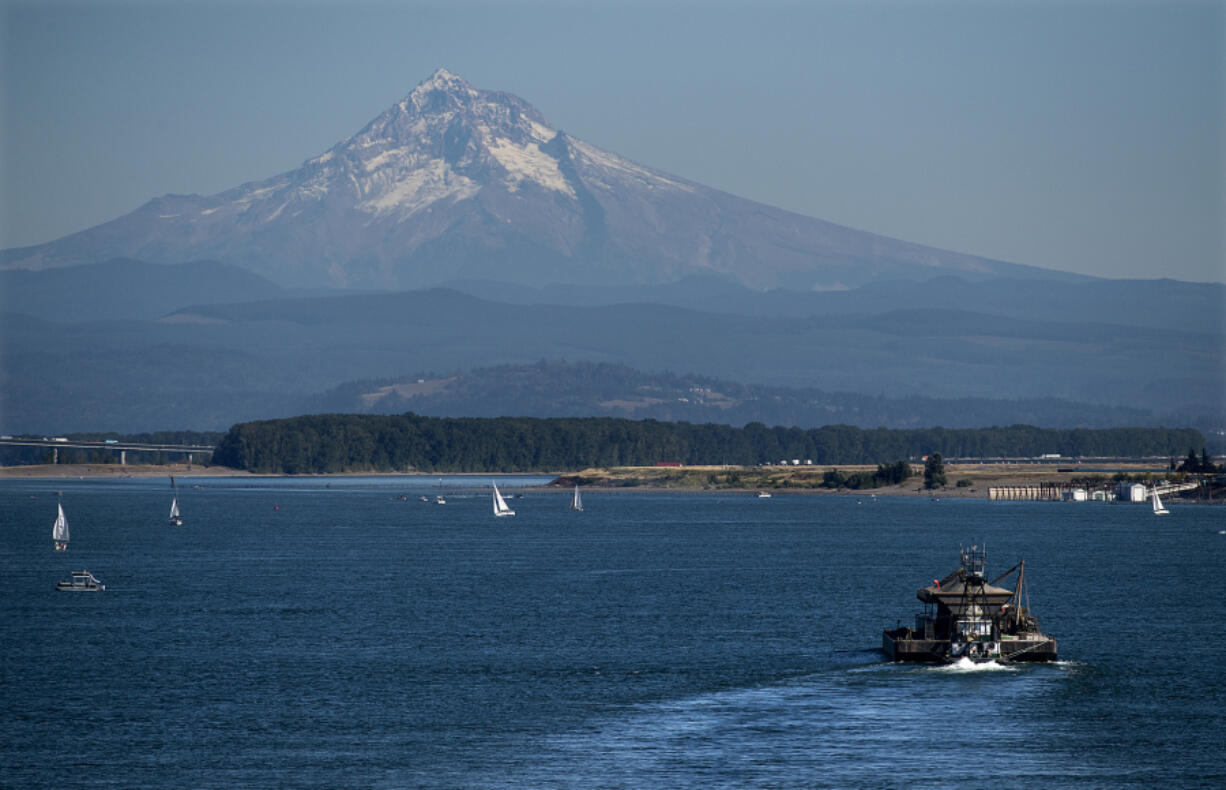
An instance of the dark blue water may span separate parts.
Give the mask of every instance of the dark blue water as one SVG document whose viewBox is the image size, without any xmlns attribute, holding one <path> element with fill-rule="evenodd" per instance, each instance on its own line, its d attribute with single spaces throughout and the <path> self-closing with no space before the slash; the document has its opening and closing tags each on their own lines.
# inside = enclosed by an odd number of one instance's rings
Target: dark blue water
<svg viewBox="0 0 1226 790">
<path fill-rule="evenodd" d="M 567 510 L 569 493 L 524 492 L 514 519 L 493 519 L 484 480 L 446 480 L 447 506 L 424 505 L 416 496 L 435 493 L 438 480 L 181 480 L 182 528 L 164 526 L 171 491 L 164 480 L 0 481 L 0 787 L 738 788 L 1019 786 L 1221 786 L 1226 780 L 1226 580 L 1226 509 L 1173 503 L 1171 516 L 1155 519 L 1144 505 L 832 497 L 587 493 L 581 515 Z M 881 629 L 914 616 L 916 588 L 955 568 L 959 543 L 986 541 L 991 573 L 1026 558 L 1033 610 L 1061 646 L 1061 663 L 969 672 L 885 664 L 877 652 Z M 108 585 L 101 594 L 56 593 L 54 583 L 85 566 Z M 73 536 L 67 555 L 51 550 L 56 491 L 61 489 Z"/>
</svg>

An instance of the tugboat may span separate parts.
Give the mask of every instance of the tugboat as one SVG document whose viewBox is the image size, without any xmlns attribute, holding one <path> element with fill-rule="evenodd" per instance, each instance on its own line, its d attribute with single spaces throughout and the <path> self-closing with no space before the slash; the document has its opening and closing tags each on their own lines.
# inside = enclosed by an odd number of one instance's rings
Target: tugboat
<svg viewBox="0 0 1226 790">
<path fill-rule="evenodd" d="M 72 576 L 71 581 L 59 581 L 56 585 L 56 590 L 61 591 L 100 591 L 105 590 L 105 586 L 99 580 L 86 570 L 78 572 L 72 572 Z"/>
<path fill-rule="evenodd" d="M 1030 613 L 1025 588 L 1025 560 L 989 582 L 985 580 L 986 548 L 973 545 L 960 550 L 961 566 L 944 578 L 918 590 L 917 597 L 924 605 L 924 611 L 916 616 L 914 627 L 900 627 L 883 631 L 883 652 L 891 661 L 941 663 L 953 663 L 965 659 L 975 662 L 1033 662 L 1056 661 L 1058 653 L 1056 640 L 1039 631 L 1037 618 Z M 1016 571 L 1018 576 L 1013 591 L 995 585 Z"/>
</svg>

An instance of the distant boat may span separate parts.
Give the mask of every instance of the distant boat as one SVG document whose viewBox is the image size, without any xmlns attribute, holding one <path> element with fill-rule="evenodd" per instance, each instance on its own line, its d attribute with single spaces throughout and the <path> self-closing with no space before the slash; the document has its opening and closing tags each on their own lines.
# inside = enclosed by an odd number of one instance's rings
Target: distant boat
<svg viewBox="0 0 1226 790">
<path fill-rule="evenodd" d="M 1151 490 L 1151 499 L 1154 515 L 1164 515 L 1169 514 L 1170 511 L 1163 505 L 1160 499 L 1156 487 Z"/>
<path fill-rule="evenodd" d="M 177 501 L 177 490 L 173 476 L 171 478 L 172 489 L 176 492 L 173 496 L 169 514 L 169 524 L 176 526 L 182 526 L 183 521 L 180 512 Z"/>
<path fill-rule="evenodd" d="M 105 590 L 105 586 L 99 580 L 86 570 L 72 573 L 72 577 L 70 581 L 59 581 L 56 585 L 56 590 L 61 591 L 100 591 Z"/>
<path fill-rule="evenodd" d="M 576 485 L 574 490 L 570 508 L 575 511 L 583 511 L 583 507 L 579 487 Z"/>
<path fill-rule="evenodd" d="M 443 480 L 442 478 L 439 478 L 439 492 L 435 498 L 435 505 L 446 505 L 446 500 L 442 492 Z"/>
<path fill-rule="evenodd" d="M 515 511 L 508 506 L 501 495 L 495 483 L 493 483 L 493 490 L 492 494 L 493 502 L 493 509 L 495 517 L 511 516 L 515 516 Z"/>
<path fill-rule="evenodd" d="M 757 494 L 757 498 L 772 498 L 772 496 L 769 492 L 763 491 L 759 491 Z"/>
<path fill-rule="evenodd" d="M 57 503 L 58 514 L 53 526 L 53 537 L 56 551 L 63 551 L 67 549 L 69 540 L 69 526 L 61 503 Z"/>
</svg>

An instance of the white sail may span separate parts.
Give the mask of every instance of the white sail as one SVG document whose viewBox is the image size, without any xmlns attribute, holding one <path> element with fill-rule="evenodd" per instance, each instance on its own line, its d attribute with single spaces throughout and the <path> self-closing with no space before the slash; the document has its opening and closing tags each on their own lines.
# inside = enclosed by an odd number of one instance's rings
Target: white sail
<svg viewBox="0 0 1226 790">
<path fill-rule="evenodd" d="M 577 511 L 582 511 L 583 507 L 579 489 L 577 485 L 574 490 L 571 506 L 571 509 Z"/>
<path fill-rule="evenodd" d="M 177 502 L 177 489 L 174 478 L 172 475 L 170 478 L 172 489 L 175 492 L 173 497 L 168 520 L 171 525 L 178 526 L 182 525 L 182 519 Z"/>
<path fill-rule="evenodd" d="M 1154 515 L 1164 515 L 1169 513 L 1169 511 L 1162 503 L 1155 488 L 1151 492 L 1151 498 Z"/>
<path fill-rule="evenodd" d="M 506 503 L 502 497 L 495 483 L 493 483 L 493 508 L 495 516 L 514 516 L 515 512 Z"/>
<path fill-rule="evenodd" d="M 57 548 L 61 548 L 69 542 L 69 526 L 63 509 L 61 504 L 57 504 L 58 514 L 53 526 L 53 539 L 57 544 Z"/>
</svg>

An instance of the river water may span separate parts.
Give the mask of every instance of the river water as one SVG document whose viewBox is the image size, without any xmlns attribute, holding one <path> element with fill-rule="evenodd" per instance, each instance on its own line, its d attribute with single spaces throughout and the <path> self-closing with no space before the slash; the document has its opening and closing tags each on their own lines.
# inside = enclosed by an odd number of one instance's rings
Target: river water
<svg viewBox="0 0 1226 790">
<path fill-rule="evenodd" d="M 542 479 L 498 477 L 518 516 L 493 519 L 486 478 L 179 479 L 183 527 L 165 525 L 171 494 L 167 480 L 0 480 L 0 787 L 108 787 L 634 788 L 1005 787 L 1222 786 L 1226 781 L 1226 636 L 1226 508 L 1173 503 L 1170 516 L 1155 518 L 1147 505 L 995 502 L 955 499 L 588 492 L 582 514 L 568 510 L 569 493 L 526 489 Z M 1032 609 L 1061 646 L 1058 664 L 964 670 L 886 664 L 879 652 L 881 629 L 910 620 L 919 607 L 915 590 L 956 568 L 958 546 L 986 543 L 991 577 L 1025 558 Z M 99 594 L 58 593 L 53 585 L 86 567 L 108 586 Z M 58 490 L 73 530 L 70 550 L 54 553 L 50 536 Z M 423 503 L 443 490 L 447 505 Z"/>
</svg>

